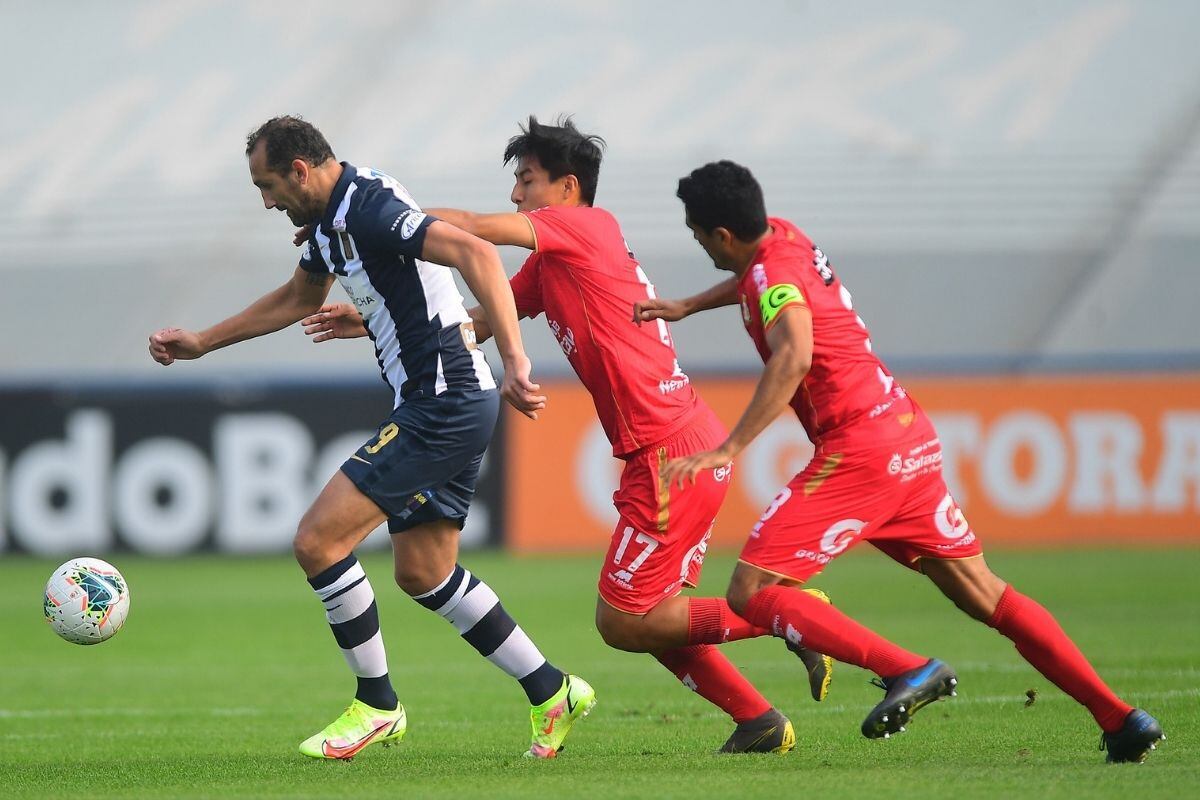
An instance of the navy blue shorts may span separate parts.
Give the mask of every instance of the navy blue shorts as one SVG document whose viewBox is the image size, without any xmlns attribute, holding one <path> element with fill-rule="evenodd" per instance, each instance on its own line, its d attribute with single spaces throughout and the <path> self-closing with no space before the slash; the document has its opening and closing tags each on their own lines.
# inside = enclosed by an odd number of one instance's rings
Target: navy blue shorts
<svg viewBox="0 0 1200 800">
<path fill-rule="evenodd" d="M 388 516 L 389 532 L 394 533 L 441 519 L 451 519 L 462 529 L 474 493 L 484 452 L 492 436 L 499 409 L 499 393 L 495 390 L 481 391 L 451 391 L 435 396 L 419 396 L 405 402 L 380 425 L 379 432 L 343 464 L 341 469 L 363 493 L 378 505 Z"/>
</svg>

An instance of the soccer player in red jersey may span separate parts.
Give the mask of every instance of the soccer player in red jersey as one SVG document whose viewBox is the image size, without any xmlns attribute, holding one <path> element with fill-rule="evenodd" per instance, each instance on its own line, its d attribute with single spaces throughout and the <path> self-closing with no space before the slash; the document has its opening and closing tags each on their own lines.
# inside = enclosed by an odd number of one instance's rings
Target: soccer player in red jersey
<svg viewBox="0 0 1200 800">
<path fill-rule="evenodd" d="M 518 207 L 516 213 L 477 214 L 451 209 L 428 209 L 429 214 L 495 244 L 519 246 L 533 251 L 511 282 L 519 316 L 532 318 L 543 314 L 571 365 L 589 392 L 615 456 L 626 463 L 614 501 L 619 516 L 600 575 L 596 622 L 603 639 L 613 648 L 651 654 L 685 684 L 728 713 L 738 726 L 721 750 L 729 752 L 785 752 L 795 743 L 792 726 L 713 645 L 771 633 L 731 612 L 725 599 L 680 596 L 680 590 L 698 581 L 714 519 L 727 491 L 733 467 L 729 460 L 695 472 L 688 487 L 675 487 L 660 479 L 660 469 L 670 459 L 714 449 L 726 438 L 726 429 L 697 394 L 679 364 L 666 321 L 635 327 L 629 315 L 634 303 L 655 297 L 654 288 L 627 246 L 615 217 L 593 205 L 601 160 L 601 139 L 580 133 L 569 119 L 550 127 L 531 117 L 527 128 L 509 142 L 503 160 L 516 163 L 516 181 L 510 199 Z M 339 303 L 306 320 L 309 333 L 321 339 L 356 335 L 358 323 L 352 308 Z M 821 699 L 827 691 L 831 660 L 792 644 L 790 648 L 805 661 L 814 698 Z M 485 312 L 479 307 L 470 310 L 477 342 L 492 335 Z"/>
<path fill-rule="evenodd" d="M 767 217 L 760 186 L 748 170 L 727 160 L 701 166 L 678 183 L 689 229 L 718 269 L 734 272 L 734 277 L 684 301 L 650 299 L 634 305 L 638 322 L 676 320 L 706 309 L 740 303 L 743 322 L 766 366 L 752 400 L 728 438 L 712 450 L 669 461 L 662 479 L 683 484 L 717 465 L 728 463 L 790 404 L 816 448 L 811 462 L 785 486 L 750 533 L 727 591 L 731 608 L 752 624 L 770 628 L 774 634 L 877 673 L 886 698 L 863 721 L 862 733 L 871 739 L 899 732 L 917 709 L 954 691 L 956 676 L 946 664 L 905 650 L 797 589 L 832 559 L 865 540 L 900 563 L 924 573 L 958 608 L 1007 636 L 1030 664 L 1090 711 L 1100 726 L 1109 761 L 1142 761 L 1164 734 L 1152 716 L 1123 702 L 1107 686 L 1049 612 L 989 570 L 979 540 L 944 484 L 941 446 L 930 420 L 875 356 L 866 326 L 822 251 L 788 220 Z"/>
</svg>

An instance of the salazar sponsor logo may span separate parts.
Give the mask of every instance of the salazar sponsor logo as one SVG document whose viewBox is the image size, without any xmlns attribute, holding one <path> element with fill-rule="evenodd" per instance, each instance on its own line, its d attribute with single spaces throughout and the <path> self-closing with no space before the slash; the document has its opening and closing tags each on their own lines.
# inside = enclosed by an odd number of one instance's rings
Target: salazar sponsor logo
<svg viewBox="0 0 1200 800">
<path fill-rule="evenodd" d="M 935 467 L 940 467 L 943 457 L 941 450 L 913 457 L 908 457 L 903 460 L 902 473 L 906 476 Z"/>
</svg>

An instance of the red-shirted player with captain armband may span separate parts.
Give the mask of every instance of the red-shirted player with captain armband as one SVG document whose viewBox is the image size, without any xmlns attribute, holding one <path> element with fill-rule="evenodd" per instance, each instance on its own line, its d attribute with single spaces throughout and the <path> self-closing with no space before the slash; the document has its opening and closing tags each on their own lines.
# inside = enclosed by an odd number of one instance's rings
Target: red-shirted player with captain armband
<svg viewBox="0 0 1200 800">
<path fill-rule="evenodd" d="M 549 127 L 530 117 L 528 127 L 507 144 L 504 163 L 516 161 L 516 182 L 511 195 L 517 213 L 477 214 L 450 209 L 429 209 L 427 213 L 495 244 L 519 246 L 534 251 L 510 282 L 520 317 L 544 315 L 569 362 L 591 395 L 615 456 L 626 462 L 614 500 L 619 516 L 600 575 L 596 624 L 606 643 L 621 650 L 650 653 L 685 684 L 728 713 L 738 726 L 722 748 L 724 752 L 786 752 L 795 742 L 792 726 L 713 645 L 771 633 L 733 614 L 724 598 L 681 597 L 680 590 L 697 582 L 713 521 L 728 488 L 732 467 L 729 460 L 695 472 L 688 487 L 676 487 L 659 478 L 666 460 L 708 450 L 725 440 L 726 430 L 696 393 L 679 364 L 666 321 L 636 327 L 629 318 L 634 302 L 654 297 L 653 287 L 627 246 L 614 216 L 593 206 L 602 155 L 599 138 L 581 134 L 568 119 Z M 305 320 L 317 341 L 363 334 L 352 307 L 338 303 Z M 824 698 L 832 664 L 827 657 L 789 642 L 789 648 L 805 662 L 814 699 Z M 469 310 L 480 343 L 492 335 L 485 314 L 479 307 Z M 822 605 L 829 601 L 815 589 L 805 596 Z"/>
<path fill-rule="evenodd" d="M 814 458 L 779 494 L 749 535 L 727 593 L 731 608 L 753 624 L 768 627 L 778 636 L 875 672 L 886 697 L 866 716 L 861 732 L 871 739 L 899 732 L 918 708 L 953 692 L 958 679 L 947 664 L 905 650 L 797 589 L 835 557 L 864 539 L 903 565 L 924 572 L 962 611 L 1006 635 L 1030 664 L 1090 711 L 1102 729 L 1101 745 L 1110 761 L 1142 761 L 1164 734 L 1151 715 L 1124 703 L 1106 685 L 1048 611 L 992 573 L 984 561 L 980 543 L 943 482 L 940 444 L 930 420 L 873 353 L 868 331 L 823 253 L 791 222 L 766 216 L 761 188 L 747 169 L 726 160 L 705 165 L 680 180 L 677 194 L 685 206 L 687 226 L 717 267 L 736 276 L 684 301 L 646 300 L 634 306 L 637 321 L 677 320 L 701 310 L 740 303 L 743 321 L 766 366 L 752 400 L 727 440 L 713 450 L 670 461 L 662 478 L 683 484 L 736 456 L 790 404 L 815 446 Z"/>
</svg>

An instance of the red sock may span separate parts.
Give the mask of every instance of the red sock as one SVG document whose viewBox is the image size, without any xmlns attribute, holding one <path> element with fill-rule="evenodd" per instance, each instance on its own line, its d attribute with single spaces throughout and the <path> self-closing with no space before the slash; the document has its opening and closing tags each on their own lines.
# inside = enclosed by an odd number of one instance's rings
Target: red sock
<svg viewBox="0 0 1200 800">
<path fill-rule="evenodd" d="M 988 624 L 1013 641 L 1018 652 L 1045 677 L 1088 709 L 1105 732 L 1114 732 L 1120 729 L 1132 708 L 1117 697 L 1098 675 L 1082 653 L 1048 611 L 1034 600 L 1019 593 L 1010 584 L 1004 591 Z"/>
<path fill-rule="evenodd" d="M 774 585 L 758 591 L 747 605 L 745 616 L 752 623 L 770 628 L 776 636 L 782 637 L 843 662 L 869 669 L 885 679 L 924 665 L 928 659 L 897 646 L 853 620 L 832 606 L 796 588 Z"/>
<path fill-rule="evenodd" d="M 674 649 L 654 656 L 684 684 L 727 713 L 738 723 L 754 719 L 773 707 L 717 648 L 707 643 Z"/>
<path fill-rule="evenodd" d="M 701 598 L 689 597 L 688 602 L 688 644 L 718 644 L 763 636 L 772 635 L 770 630 L 753 625 L 732 611 L 724 598 Z"/>
</svg>

